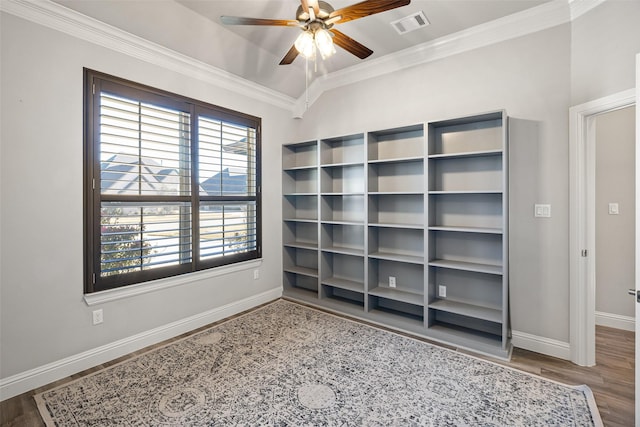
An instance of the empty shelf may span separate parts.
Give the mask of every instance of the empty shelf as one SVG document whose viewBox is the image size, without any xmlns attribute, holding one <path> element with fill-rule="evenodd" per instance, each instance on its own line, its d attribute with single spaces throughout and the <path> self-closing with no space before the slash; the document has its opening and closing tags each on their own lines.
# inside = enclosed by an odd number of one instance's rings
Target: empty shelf
<svg viewBox="0 0 640 427">
<path fill-rule="evenodd" d="M 288 267 L 284 267 L 283 271 L 287 272 L 303 275 L 311 277 L 318 277 L 318 271 L 319 270 L 310 268 L 297 266 L 292 266 Z"/>
<path fill-rule="evenodd" d="M 475 305 L 452 300 L 442 299 L 437 299 L 428 305 L 429 308 L 452 313 L 485 320 L 498 323 L 502 323 L 502 311 L 498 309 Z"/>
<path fill-rule="evenodd" d="M 430 230 L 437 231 L 460 232 L 476 233 L 493 234 L 501 234 L 503 233 L 502 229 L 498 228 L 478 227 L 454 226 L 439 226 L 429 226 L 428 229 Z"/>
<path fill-rule="evenodd" d="M 369 257 L 379 259 L 389 260 L 409 263 L 418 264 L 424 264 L 424 257 L 420 256 L 401 254 L 389 252 L 374 252 L 369 254 Z"/>
<path fill-rule="evenodd" d="M 367 292 L 371 295 L 386 298 L 392 300 L 403 302 L 416 305 L 423 306 L 424 304 L 424 298 L 422 294 L 411 292 L 401 290 L 397 288 L 392 288 L 379 286 Z"/>
<path fill-rule="evenodd" d="M 361 282 L 340 278 L 335 277 L 331 277 L 322 281 L 323 285 L 333 286 L 334 287 L 351 291 L 362 293 L 364 292 L 364 284 Z"/>
<path fill-rule="evenodd" d="M 503 275 L 503 270 L 502 266 L 483 264 L 474 263 L 459 261 L 448 260 L 438 259 L 433 259 L 428 264 L 429 266 L 459 270 L 483 273 L 499 275 Z"/>
<path fill-rule="evenodd" d="M 287 247 L 297 248 L 304 249 L 316 250 L 318 249 L 318 245 L 317 243 L 307 242 L 290 242 L 288 243 L 284 243 L 284 246 Z"/>
<path fill-rule="evenodd" d="M 502 155 L 504 150 L 498 149 L 491 150 L 473 151 L 452 153 L 438 154 L 431 154 L 427 157 L 430 159 L 448 159 L 459 158 L 472 157 L 495 156 Z"/>
<path fill-rule="evenodd" d="M 322 248 L 323 253 L 324 252 L 328 252 L 342 254 L 358 256 L 364 256 L 364 250 L 360 248 L 343 247 L 337 246 L 332 246 L 330 247 L 326 247 Z"/>
</svg>

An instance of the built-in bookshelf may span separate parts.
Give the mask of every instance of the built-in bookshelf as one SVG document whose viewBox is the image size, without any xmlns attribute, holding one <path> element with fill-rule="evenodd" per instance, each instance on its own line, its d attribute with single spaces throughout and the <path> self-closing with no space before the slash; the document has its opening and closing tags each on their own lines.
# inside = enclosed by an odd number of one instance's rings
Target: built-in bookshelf
<svg viewBox="0 0 640 427">
<path fill-rule="evenodd" d="M 283 145 L 283 276 L 284 296 L 439 341 L 502 358 L 510 357 L 508 298 L 508 186 L 507 117 L 503 111 L 293 144 Z"/>
</svg>

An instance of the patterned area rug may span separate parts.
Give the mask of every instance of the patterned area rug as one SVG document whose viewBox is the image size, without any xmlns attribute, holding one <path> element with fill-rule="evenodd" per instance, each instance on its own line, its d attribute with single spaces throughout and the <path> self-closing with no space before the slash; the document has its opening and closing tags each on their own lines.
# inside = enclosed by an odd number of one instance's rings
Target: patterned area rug
<svg viewBox="0 0 640 427">
<path fill-rule="evenodd" d="M 39 409 L 47 425 L 68 426 L 260 426 L 265 425 L 298 426 L 602 426 L 591 392 L 586 386 L 571 387 L 402 336 L 328 314 L 290 302 L 279 300 L 249 313 L 36 396 Z"/>
</svg>

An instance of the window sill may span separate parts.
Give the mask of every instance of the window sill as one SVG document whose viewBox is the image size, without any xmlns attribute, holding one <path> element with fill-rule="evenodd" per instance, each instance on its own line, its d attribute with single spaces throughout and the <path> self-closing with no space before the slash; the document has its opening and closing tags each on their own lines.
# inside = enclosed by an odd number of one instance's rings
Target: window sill
<svg viewBox="0 0 640 427">
<path fill-rule="evenodd" d="M 127 298 L 198 281 L 259 267 L 262 263 L 262 259 L 257 259 L 196 272 L 174 277 L 166 278 L 110 290 L 103 291 L 84 295 L 84 301 L 89 306 L 99 305 L 104 303 Z"/>
</svg>

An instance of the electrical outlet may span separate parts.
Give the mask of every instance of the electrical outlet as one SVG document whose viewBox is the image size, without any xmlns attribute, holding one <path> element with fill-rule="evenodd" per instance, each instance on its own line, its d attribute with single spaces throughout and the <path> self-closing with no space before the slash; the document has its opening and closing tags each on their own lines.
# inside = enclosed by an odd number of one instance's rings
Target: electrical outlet
<svg viewBox="0 0 640 427">
<path fill-rule="evenodd" d="M 103 323 L 103 309 L 93 310 L 93 325 L 97 325 Z"/>
<path fill-rule="evenodd" d="M 439 285 L 438 290 L 438 296 L 442 298 L 446 298 L 446 286 L 442 285 Z"/>
<path fill-rule="evenodd" d="M 389 276 L 389 287 L 394 288 L 396 287 L 396 277 L 392 276 Z"/>
<path fill-rule="evenodd" d="M 253 276 L 254 280 L 258 280 L 260 276 L 260 272 L 259 269 L 255 269 L 253 272 Z"/>
</svg>

